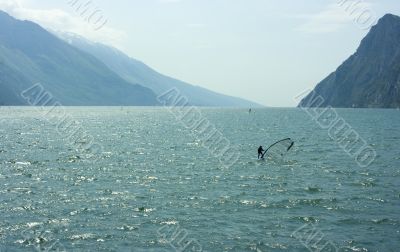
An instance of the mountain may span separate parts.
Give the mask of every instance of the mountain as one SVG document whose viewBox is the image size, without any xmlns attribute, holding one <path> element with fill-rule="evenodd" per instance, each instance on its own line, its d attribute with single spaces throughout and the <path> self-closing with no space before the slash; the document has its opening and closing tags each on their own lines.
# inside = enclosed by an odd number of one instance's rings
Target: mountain
<svg viewBox="0 0 400 252">
<path fill-rule="evenodd" d="M 191 105 L 202 106 L 229 107 L 262 107 L 262 106 L 253 102 L 242 99 L 224 95 L 196 86 L 184 82 L 164 75 L 157 72 L 148 66 L 141 62 L 128 56 L 120 51 L 110 46 L 98 43 L 94 43 L 84 38 L 74 34 L 68 33 L 57 33 L 58 36 L 66 41 L 71 45 L 76 47 L 94 56 L 105 64 L 125 80 L 132 83 L 138 83 L 153 90 L 158 96 L 172 88 L 177 88 L 181 93 L 187 97 Z"/>
<path fill-rule="evenodd" d="M 111 70 L 103 63 L 91 55 L 71 46 L 33 22 L 17 20 L 0 10 L 0 105 L 27 105 L 26 101 L 21 97 L 21 92 L 37 83 L 41 83 L 45 90 L 51 93 L 57 101 L 64 105 L 75 105 L 82 106 L 91 105 L 95 106 L 100 105 L 108 106 L 117 105 L 158 105 L 155 94 L 152 90 L 125 80 Z"/>
<path fill-rule="evenodd" d="M 313 99 L 316 93 L 324 98 L 323 107 L 329 106 L 336 107 L 380 108 L 396 108 L 400 107 L 400 17 L 391 14 L 387 14 L 374 26 L 362 41 L 355 54 L 345 61 L 338 69 L 317 85 L 314 91 L 306 97 L 300 102 L 299 107 L 310 107 L 314 106 Z"/>
</svg>

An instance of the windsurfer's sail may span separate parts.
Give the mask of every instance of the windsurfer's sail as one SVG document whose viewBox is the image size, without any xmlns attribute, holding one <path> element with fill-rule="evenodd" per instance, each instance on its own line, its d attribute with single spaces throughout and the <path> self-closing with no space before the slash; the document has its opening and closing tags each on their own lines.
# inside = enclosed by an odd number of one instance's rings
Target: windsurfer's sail
<svg viewBox="0 0 400 252">
<path fill-rule="evenodd" d="M 280 157 L 284 156 L 293 146 L 294 145 L 294 141 L 291 140 L 291 138 L 287 138 L 276 142 L 266 149 L 262 157 L 266 156 L 271 158 Z"/>
</svg>

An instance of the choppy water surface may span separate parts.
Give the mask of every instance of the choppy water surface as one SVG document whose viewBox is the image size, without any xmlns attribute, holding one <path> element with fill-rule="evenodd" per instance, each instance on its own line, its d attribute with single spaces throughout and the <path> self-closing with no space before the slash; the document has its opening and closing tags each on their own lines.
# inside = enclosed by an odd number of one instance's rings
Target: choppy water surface
<svg viewBox="0 0 400 252">
<path fill-rule="evenodd" d="M 211 121 L 241 152 L 239 161 L 228 169 L 202 147 L 198 137 L 192 134 L 165 109 L 131 108 L 69 108 L 66 112 L 105 149 L 95 161 L 59 135 L 54 124 L 42 117 L 43 113 L 33 108 L 0 108 L 0 251 L 49 251 L 58 249 L 68 251 L 174 251 L 191 240 L 190 248 L 200 248 L 204 251 L 310 251 L 318 251 L 322 244 L 329 244 L 343 251 L 398 251 L 400 243 L 400 131 L 400 112 L 395 110 L 338 110 L 339 114 L 378 152 L 377 158 L 371 166 L 362 168 L 350 157 L 303 111 L 296 109 L 272 109 L 256 110 L 253 115 L 243 110 L 211 109 L 202 110 L 204 117 Z M 261 144 L 265 146 L 285 137 L 291 137 L 296 143 L 292 151 L 281 161 L 257 161 L 257 147 Z M 317 235 L 319 239 L 306 242 L 304 231 Z M 175 230 L 178 238 L 172 239 Z"/>
</svg>

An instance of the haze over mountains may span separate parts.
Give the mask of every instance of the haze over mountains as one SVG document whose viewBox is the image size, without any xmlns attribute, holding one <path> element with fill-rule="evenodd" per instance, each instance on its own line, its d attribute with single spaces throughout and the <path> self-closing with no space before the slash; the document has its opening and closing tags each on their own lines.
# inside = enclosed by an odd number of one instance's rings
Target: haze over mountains
<svg viewBox="0 0 400 252">
<path fill-rule="evenodd" d="M 192 105 L 203 106 L 207 106 L 224 107 L 228 106 L 239 107 L 259 107 L 260 105 L 243 99 L 227 96 L 196 86 L 184 82 L 164 75 L 159 73 L 143 63 L 135 59 L 128 56 L 122 52 L 110 46 L 98 43 L 94 43 L 82 37 L 69 33 L 58 33 L 57 35 L 66 41 L 71 45 L 76 47 L 94 56 L 106 65 L 112 70 L 128 82 L 137 83 L 149 88 L 159 95 L 172 88 L 177 88 L 183 95 L 187 96 Z"/>
<path fill-rule="evenodd" d="M 243 99 L 227 96 L 177 80 L 159 73 L 143 63 L 110 46 L 92 42 L 76 35 L 63 33 L 52 34 L 33 22 L 17 20 L 4 12 L 0 11 L 0 105 L 27 105 L 20 92 L 39 82 L 63 105 L 88 106 L 148 106 L 159 105 L 156 96 L 172 88 L 176 88 L 187 97 L 191 105 L 223 107 L 257 107 L 261 105 Z M 400 17 L 387 14 L 374 26 L 363 40 L 355 53 L 325 79 L 318 84 L 312 93 L 300 102 L 299 107 L 320 106 L 372 108 L 400 108 Z M 315 93 L 324 98 L 323 104 L 314 104 Z"/>
<path fill-rule="evenodd" d="M 48 32 L 34 22 L 17 20 L 0 10 L 0 105 L 24 105 L 28 103 L 20 96 L 21 92 L 36 83 L 41 83 L 45 89 L 49 92 L 63 105 L 157 105 L 157 101 L 154 92 L 149 89 L 139 85 L 135 85 L 124 80 L 94 57 L 71 46 Z"/>
<path fill-rule="evenodd" d="M 324 107 L 329 106 L 336 107 L 377 108 L 400 108 L 400 17 L 391 14 L 387 14 L 379 20 L 378 24 L 373 27 L 368 34 L 362 41 L 356 53 L 348 59 L 334 72 L 316 86 L 315 90 L 300 102 L 299 107 L 312 107 L 319 106 Z M 315 101 L 316 95 L 320 96 L 325 100 L 321 105 Z"/>
<path fill-rule="evenodd" d="M 191 105 L 206 106 L 237 107 L 251 107 L 260 105 L 243 99 L 231 97 L 220 94 L 176 80 L 158 73 L 142 63 L 125 55 L 121 52 L 113 48 L 104 45 L 92 43 L 84 39 L 75 36 L 63 37 L 68 43 L 49 32 L 33 22 L 18 20 L 0 10 L 0 105 L 27 105 L 26 101 L 21 97 L 21 92 L 38 82 L 57 99 L 62 105 L 71 106 L 146 106 L 159 105 L 156 96 L 174 86 L 188 97 Z"/>
</svg>

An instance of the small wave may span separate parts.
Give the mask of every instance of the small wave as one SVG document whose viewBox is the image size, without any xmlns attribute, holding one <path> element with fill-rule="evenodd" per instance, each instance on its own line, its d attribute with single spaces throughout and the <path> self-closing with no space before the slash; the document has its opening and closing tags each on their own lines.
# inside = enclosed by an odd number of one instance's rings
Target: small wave
<svg viewBox="0 0 400 252">
<path fill-rule="evenodd" d="M 26 162 L 15 162 L 16 165 L 26 166 L 30 166 L 31 164 L 32 163 L 28 161 Z"/>
<path fill-rule="evenodd" d="M 86 212 L 90 209 L 86 208 L 81 209 L 77 210 L 76 210 L 69 213 L 71 216 L 74 216 L 79 214 L 83 212 Z"/>
<path fill-rule="evenodd" d="M 174 220 L 172 221 L 164 221 L 159 224 L 166 225 L 174 225 L 178 224 L 178 221 Z"/>
<path fill-rule="evenodd" d="M 385 203 L 386 201 L 386 200 L 379 198 L 377 198 L 367 197 L 368 200 L 377 201 L 378 202 Z"/>
<path fill-rule="evenodd" d="M 119 230 L 126 231 L 132 231 L 140 229 L 136 226 L 133 226 L 125 225 L 121 227 L 116 228 Z"/>
<path fill-rule="evenodd" d="M 344 249 L 342 250 L 347 251 L 362 252 L 368 252 L 369 250 L 365 248 L 364 248 L 357 247 L 353 245 L 356 242 L 352 240 L 350 241 L 349 242 L 350 245 L 342 248 Z"/>
<path fill-rule="evenodd" d="M 114 191 L 110 194 L 113 195 L 124 195 L 127 193 L 125 192 L 116 192 Z"/>
<path fill-rule="evenodd" d="M 309 205 L 313 206 L 320 205 L 324 200 L 325 199 L 317 198 L 315 199 L 305 199 L 299 200 L 298 204 L 299 203 L 301 205 Z"/>
<path fill-rule="evenodd" d="M 258 201 L 250 200 L 240 200 L 240 203 L 246 205 L 255 205 L 257 202 Z"/>
<path fill-rule="evenodd" d="M 73 156 L 69 157 L 68 161 L 66 162 L 70 163 L 74 163 L 77 162 L 82 158 L 80 156 L 76 155 L 77 156 Z"/>
<path fill-rule="evenodd" d="M 42 225 L 44 223 L 38 222 L 30 222 L 26 224 L 28 228 L 31 228 Z"/>
<path fill-rule="evenodd" d="M 12 189 L 7 189 L 7 191 L 15 193 L 31 194 L 34 193 L 29 189 L 31 188 L 10 188 Z"/>
<path fill-rule="evenodd" d="M 306 187 L 305 190 L 306 191 L 310 193 L 317 193 L 322 191 L 322 189 L 318 187 Z"/>
<path fill-rule="evenodd" d="M 62 219 L 57 219 L 49 220 L 47 223 L 60 226 L 65 226 L 69 224 L 70 223 L 70 219 L 64 218 Z"/>
<path fill-rule="evenodd" d="M 139 207 L 140 208 L 135 208 L 134 210 L 135 212 L 139 212 L 150 213 L 156 210 L 155 208 L 151 208 Z"/>
<path fill-rule="evenodd" d="M 372 222 L 376 224 L 381 224 L 389 222 L 390 220 L 386 218 L 382 218 L 384 219 L 373 219 Z"/>
<path fill-rule="evenodd" d="M 306 223 L 316 223 L 320 221 L 318 218 L 312 217 L 296 216 L 297 217 L 293 217 L 290 219 L 299 220 Z"/>
<path fill-rule="evenodd" d="M 356 186 L 367 187 L 374 187 L 378 185 L 374 182 L 376 180 L 370 179 L 369 180 L 363 181 L 359 181 L 352 184 L 352 185 Z"/>
<path fill-rule="evenodd" d="M 73 235 L 69 238 L 72 240 L 80 240 L 95 239 L 96 235 L 95 237 L 95 234 L 89 233 L 84 233 L 86 234 Z"/>
</svg>

